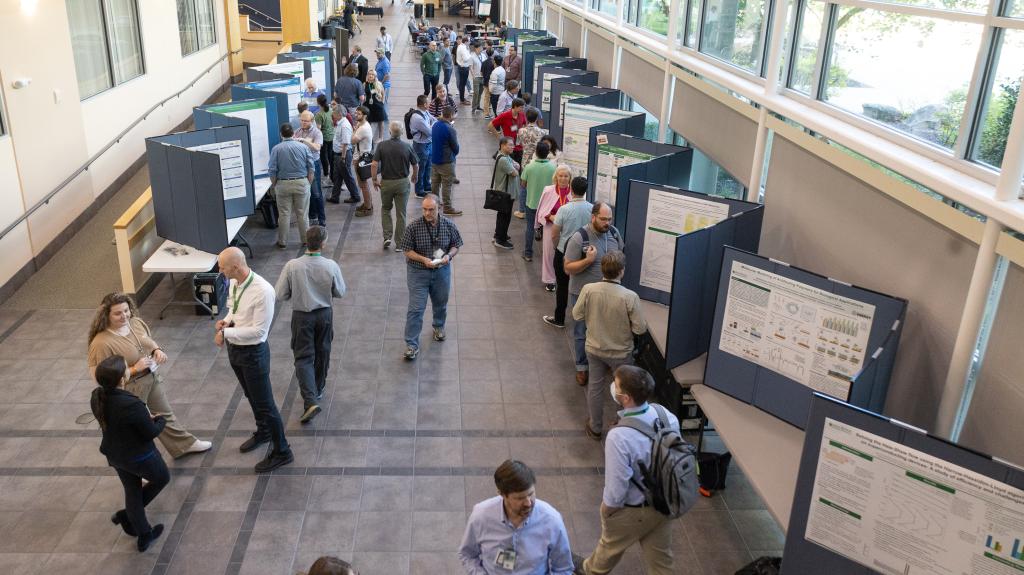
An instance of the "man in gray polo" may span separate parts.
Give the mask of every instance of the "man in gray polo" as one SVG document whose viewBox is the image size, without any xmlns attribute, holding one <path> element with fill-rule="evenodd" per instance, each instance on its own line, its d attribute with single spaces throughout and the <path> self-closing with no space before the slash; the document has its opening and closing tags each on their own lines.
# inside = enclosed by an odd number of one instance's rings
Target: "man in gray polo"
<svg viewBox="0 0 1024 575">
<path fill-rule="evenodd" d="M 304 404 L 304 411 L 300 421 L 306 424 L 321 411 L 319 403 L 325 389 L 333 337 L 333 323 L 332 298 L 342 298 L 347 290 L 339 266 L 332 258 L 322 256 L 321 250 L 327 238 L 327 228 L 320 226 L 311 226 L 305 235 L 307 249 L 304 255 L 286 262 L 275 288 L 278 300 L 292 302 L 291 339 L 295 370 Z"/>
<path fill-rule="evenodd" d="M 313 154 L 307 145 L 292 139 L 294 132 L 290 124 L 281 124 L 280 131 L 282 141 L 271 150 L 268 171 L 279 213 L 279 222 L 277 236 L 277 247 L 283 249 L 287 247 L 287 238 L 293 209 L 297 219 L 300 237 L 304 239 L 308 228 L 308 217 L 310 197 L 310 188 L 314 178 L 315 171 Z"/>
<path fill-rule="evenodd" d="M 416 182 L 418 174 L 418 163 L 417 156 L 412 147 L 401 139 L 404 128 L 401 123 L 394 121 L 389 124 L 390 139 L 379 143 L 374 152 L 371 168 L 372 178 L 380 190 L 382 207 L 381 214 L 384 241 L 383 249 L 391 248 L 394 238 L 394 251 L 401 251 L 400 244 L 405 233 L 407 204 L 411 182 Z M 394 206 L 396 223 L 392 228 L 391 211 Z"/>
</svg>

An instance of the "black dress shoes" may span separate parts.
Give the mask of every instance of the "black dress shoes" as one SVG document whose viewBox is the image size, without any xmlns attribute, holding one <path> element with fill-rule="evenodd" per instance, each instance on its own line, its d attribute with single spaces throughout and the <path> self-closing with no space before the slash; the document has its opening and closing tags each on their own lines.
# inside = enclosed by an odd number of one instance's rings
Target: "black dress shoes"
<svg viewBox="0 0 1024 575">
<path fill-rule="evenodd" d="M 138 536 L 134 528 L 128 518 L 125 510 L 121 509 L 113 514 L 110 519 L 112 523 L 121 527 L 125 534 L 132 536 Z"/>
<path fill-rule="evenodd" d="M 138 536 L 137 545 L 137 549 L 141 552 L 145 552 L 154 541 L 160 537 L 164 529 L 163 524 L 156 524 L 149 533 Z"/>
<path fill-rule="evenodd" d="M 277 468 L 290 463 L 294 462 L 294 455 L 290 450 L 285 453 L 280 453 L 272 452 L 262 461 L 255 465 L 255 471 L 258 473 L 264 473 L 269 472 Z"/>
<path fill-rule="evenodd" d="M 241 453 L 247 453 L 252 451 L 264 444 L 269 442 L 269 437 L 262 437 L 255 434 L 240 445 L 239 449 Z"/>
</svg>

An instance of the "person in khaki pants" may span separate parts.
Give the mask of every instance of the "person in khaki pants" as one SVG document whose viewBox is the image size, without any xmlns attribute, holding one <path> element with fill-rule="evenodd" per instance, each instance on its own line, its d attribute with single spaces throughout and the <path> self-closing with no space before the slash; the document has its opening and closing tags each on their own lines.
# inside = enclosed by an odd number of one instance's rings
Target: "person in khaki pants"
<svg viewBox="0 0 1024 575">
<path fill-rule="evenodd" d="M 393 246 L 395 252 L 401 251 L 400 245 L 405 233 L 407 204 L 411 183 L 418 180 L 418 158 L 412 147 L 401 139 L 404 128 L 400 122 L 394 121 L 389 124 L 390 139 L 379 143 L 374 152 L 371 167 L 372 178 L 381 195 L 381 217 L 383 233 L 383 249 L 387 250 Z M 393 228 L 391 214 L 394 207 L 396 223 Z"/>
<path fill-rule="evenodd" d="M 277 237 L 277 247 L 283 249 L 287 247 L 287 239 L 292 211 L 295 211 L 300 237 L 304 239 L 309 226 L 308 217 L 311 185 L 314 177 L 314 157 L 309 148 L 301 142 L 293 139 L 294 131 L 291 124 L 281 124 L 280 131 L 282 141 L 271 150 L 268 172 L 270 176 L 279 213 L 279 219 Z"/>
<path fill-rule="evenodd" d="M 649 505 L 643 492 L 632 480 L 641 481 L 639 467 L 641 463 L 649 467 L 652 445 L 650 439 L 634 429 L 619 425 L 608 431 L 605 447 L 605 482 L 601 506 L 601 536 L 596 549 L 583 563 L 583 572 L 587 575 L 605 575 L 613 570 L 626 550 L 635 543 L 639 543 L 647 575 L 669 575 L 674 573 L 671 546 L 672 529 L 671 520 Z M 654 391 L 654 381 L 650 374 L 637 366 L 625 365 L 616 369 L 610 389 L 613 398 L 623 409 L 618 412 L 620 418 L 634 417 L 652 426 L 658 418 L 657 410 L 647 401 Z M 679 430 L 678 420 L 670 411 L 665 410 L 669 421 L 662 423 L 674 429 Z"/>
</svg>

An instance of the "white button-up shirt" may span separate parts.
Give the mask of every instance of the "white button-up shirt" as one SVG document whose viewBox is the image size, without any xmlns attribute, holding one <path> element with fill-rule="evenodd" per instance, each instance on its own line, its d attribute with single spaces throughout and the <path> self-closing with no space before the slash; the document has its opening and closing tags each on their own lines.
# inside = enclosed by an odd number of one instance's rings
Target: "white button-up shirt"
<svg viewBox="0 0 1024 575">
<path fill-rule="evenodd" d="M 255 345 L 267 340 L 273 318 L 276 295 L 272 285 L 253 271 L 249 270 L 253 281 L 243 289 L 248 277 L 240 283 L 233 279 L 229 282 L 228 297 L 228 313 L 223 320 L 234 327 L 225 327 L 223 331 L 224 337 L 227 342 L 234 345 Z"/>
</svg>

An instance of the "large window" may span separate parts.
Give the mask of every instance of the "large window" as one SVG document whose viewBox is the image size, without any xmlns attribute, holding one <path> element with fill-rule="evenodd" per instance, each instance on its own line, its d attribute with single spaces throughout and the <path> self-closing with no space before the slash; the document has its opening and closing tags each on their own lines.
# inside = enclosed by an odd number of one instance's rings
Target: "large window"
<svg viewBox="0 0 1024 575">
<path fill-rule="evenodd" d="M 765 47 L 767 0 L 706 0 L 701 30 L 700 51 L 728 62 L 755 74 L 760 74 Z"/>
<path fill-rule="evenodd" d="M 694 191 L 720 197 L 741 200 L 745 199 L 747 188 L 711 158 L 692 145 L 688 143 L 682 135 L 670 129 L 667 141 L 675 145 L 686 146 L 693 148 L 693 152 L 688 190 Z"/>
<path fill-rule="evenodd" d="M 591 9 L 602 12 L 610 17 L 614 18 L 617 16 L 618 2 L 620 0 L 590 0 L 590 5 Z"/>
<path fill-rule="evenodd" d="M 667 36 L 670 13 L 670 0 L 626 0 L 623 18 L 625 22 L 663 36 Z M 608 0 L 593 0 L 604 4 Z"/>
<path fill-rule="evenodd" d="M 136 0 L 66 0 L 80 97 L 84 99 L 141 75 L 145 72 Z"/>
<path fill-rule="evenodd" d="M 1024 73 L 1024 30 L 1002 30 L 996 40 L 999 48 L 991 63 L 985 90 L 985 97 L 970 153 L 972 159 L 992 167 L 1001 167 L 1010 125 L 1019 94 Z"/>
<path fill-rule="evenodd" d="M 215 14 L 212 0 L 177 0 L 177 5 L 180 45 L 182 57 L 208 47 L 216 43 Z"/>
</svg>

